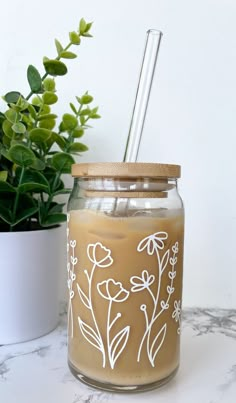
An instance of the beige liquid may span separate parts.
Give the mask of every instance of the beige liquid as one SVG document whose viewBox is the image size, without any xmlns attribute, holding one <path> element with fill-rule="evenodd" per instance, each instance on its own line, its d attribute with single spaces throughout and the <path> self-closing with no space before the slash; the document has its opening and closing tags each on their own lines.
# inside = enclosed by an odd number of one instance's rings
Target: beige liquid
<svg viewBox="0 0 236 403">
<path fill-rule="evenodd" d="M 73 292 L 69 305 L 69 319 L 68 324 L 69 340 L 69 362 L 78 373 L 102 383 L 117 385 L 143 385 L 159 381 L 166 378 L 175 371 L 179 363 L 179 329 L 180 323 L 179 310 L 182 292 L 182 278 L 184 219 L 182 210 L 168 211 L 160 211 L 160 215 L 149 217 L 140 216 L 128 217 L 112 217 L 100 212 L 86 210 L 82 211 L 71 211 L 68 226 L 69 257 L 68 276 L 74 280 L 69 284 Z M 157 232 L 156 238 L 149 237 Z M 79 261 L 73 260 L 73 256 Z"/>
</svg>

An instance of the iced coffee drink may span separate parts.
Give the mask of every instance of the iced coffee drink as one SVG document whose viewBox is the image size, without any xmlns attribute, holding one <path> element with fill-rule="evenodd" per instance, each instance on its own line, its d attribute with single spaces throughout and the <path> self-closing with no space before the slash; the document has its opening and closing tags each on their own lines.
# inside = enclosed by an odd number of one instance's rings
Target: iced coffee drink
<svg viewBox="0 0 236 403">
<path fill-rule="evenodd" d="M 71 370 L 82 381 L 105 389 L 116 390 L 149 389 L 170 379 L 175 373 L 179 364 L 183 252 L 184 217 L 181 202 L 177 203 L 177 208 L 167 208 L 174 203 L 168 200 L 172 191 L 177 192 L 166 182 L 158 181 L 157 191 L 153 191 L 155 181 L 151 181 L 151 186 L 143 186 L 142 190 L 133 191 L 129 180 L 129 189 L 122 193 L 121 178 L 107 196 L 107 190 L 101 189 L 101 181 L 97 190 L 81 183 L 80 209 L 71 208 L 68 214 L 67 246 L 68 256 L 67 264 L 69 297 L 68 314 L 68 359 Z M 113 195 L 123 193 L 119 203 Z"/>
</svg>

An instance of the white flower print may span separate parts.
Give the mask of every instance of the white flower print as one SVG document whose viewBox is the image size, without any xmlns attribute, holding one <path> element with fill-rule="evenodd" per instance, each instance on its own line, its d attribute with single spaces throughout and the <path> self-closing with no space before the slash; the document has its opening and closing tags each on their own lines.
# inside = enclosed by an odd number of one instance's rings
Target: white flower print
<svg viewBox="0 0 236 403">
<path fill-rule="evenodd" d="M 112 307 L 114 302 L 118 303 L 123 302 L 128 298 L 130 293 L 123 287 L 121 282 L 117 282 L 113 279 L 110 278 L 101 282 L 97 284 L 97 289 L 100 295 L 105 299 L 109 301 L 107 315 L 107 348 L 108 358 L 110 365 L 111 369 L 114 369 L 115 364 L 117 360 L 122 353 L 128 341 L 130 332 L 130 326 L 128 325 L 120 330 L 116 334 L 112 336 L 111 330 L 113 326 L 118 320 L 122 315 L 119 311 L 112 320 Z"/>
<path fill-rule="evenodd" d="M 95 243 L 97 244 L 89 244 L 87 248 L 87 253 L 90 260 L 93 264 L 101 268 L 105 268 L 111 266 L 113 262 L 113 260 L 111 256 L 111 250 L 106 248 L 99 242 Z"/>
<path fill-rule="evenodd" d="M 180 301 L 175 300 L 174 303 L 174 308 L 175 308 L 172 314 L 172 318 L 175 319 L 176 323 L 177 322 L 180 320 L 181 310 L 181 301 L 179 300 Z"/>
<path fill-rule="evenodd" d="M 144 290 L 150 294 L 153 302 L 153 308 L 151 314 L 147 312 L 147 304 L 141 304 L 140 309 L 143 313 L 145 321 L 145 331 L 141 340 L 137 356 L 137 362 L 140 362 L 141 354 L 146 340 L 146 349 L 148 358 L 153 368 L 155 365 L 155 359 L 165 340 L 167 329 L 167 323 L 164 323 L 155 336 L 151 334 L 157 320 L 163 312 L 167 311 L 170 307 L 169 301 L 175 290 L 173 283 L 176 275 L 175 266 L 177 262 L 178 242 L 175 242 L 172 246 L 168 248 L 166 240 L 168 239 L 168 233 L 160 231 L 146 237 L 139 242 L 137 249 L 138 252 L 145 252 L 150 256 L 155 254 L 157 258 L 157 276 L 150 275 L 147 270 L 143 270 L 141 277 L 133 276 L 129 279 L 132 285 L 131 291 L 136 292 Z M 171 270 L 168 271 L 168 276 L 171 281 L 166 288 L 167 296 L 161 299 L 161 290 L 163 273 L 170 264 Z M 151 288 L 150 286 L 156 281 L 155 287 Z M 178 326 L 177 333 L 180 331 Z M 174 253 L 170 256 L 171 251 Z"/>
<path fill-rule="evenodd" d="M 153 275 L 149 275 L 148 271 L 143 269 L 141 277 L 136 276 L 132 276 L 130 279 L 131 284 L 133 284 L 132 288 L 131 289 L 132 292 L 138 292 L 149 288 L 151 284 L 152 285 L 155 280 L 155 276 Z"/>
<path fill-rule="evenodd" d="M 178 253 L 179 247 L 178 242 L 177 242 L 173 245 L 172 250 L 174 254 L 177 254 Z"/>
<path fill-rule="evenodd" d="M 97 288 L 100 295 L 104 298 L 111 301 L 116 302 L 121 302 L 125 301 L 128 297 L 130 292 L 123 288 L 122 284 L 120 282 L 116 282 L 112 279 L 107 279 L 109 280 L 105 280 L 102 282 L 97 284 Z"/>
<path fill-rule="evenodd" d="M 157 232 L 143 239 L 139 244 L 137 248 L 138 252 L 144 251 L 146 248 L 149 255 L 153 255 L 156 250 L 158 249 L 162 250 L 164 247 L 164 243 L 163 241 L 167 239 L 168 236 L 166 232 Z"/>
</svg>

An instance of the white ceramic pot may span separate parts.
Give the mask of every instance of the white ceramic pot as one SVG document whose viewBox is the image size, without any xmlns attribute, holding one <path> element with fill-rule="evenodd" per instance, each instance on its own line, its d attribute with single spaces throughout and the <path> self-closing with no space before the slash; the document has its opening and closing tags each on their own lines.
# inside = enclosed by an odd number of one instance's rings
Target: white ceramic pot
<svg viewBox="0 0 236 403">
<path fill-rule="evenodd" d="M 56 327 L 58 322 L 58 289 L 59 275 L 58 268 L 60 265 L 60 227 L 54 229 L 22 232 L 0 233 L 0 345 L 25 341 L 33 339 L 48 333 Z"/>
</svg>

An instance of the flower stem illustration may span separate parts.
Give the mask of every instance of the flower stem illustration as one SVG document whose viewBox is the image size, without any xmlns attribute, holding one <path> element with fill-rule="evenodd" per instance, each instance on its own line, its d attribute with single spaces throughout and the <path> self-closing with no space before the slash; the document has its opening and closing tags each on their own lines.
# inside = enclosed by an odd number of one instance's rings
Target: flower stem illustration
<svg viewBox="0 0 236 403">
<path fill-rule="evenodd" d="M 70 261 L 67 263 L 68 277 L 67 283 L 69 291 L 69 306 L 68 308 L 70 313 L 71 321 L 71 337 L 73 337 L 74 333 L 73 313 L 72 298 L 73 300 L 74 296 L 73 284 L 76 278 L 76 276 L 74 272 L 75 271 L 75 267 L 78 261 L 77 257 L 75 257 L 75 253 L 76 241 L 74 240 L 69 242 L 69 246 L 70 246 L 72 250 L 72 254 L 70 256 Z"/>
<path fill-rule="evenodd" d="M 175 319 L 176 322 L 178 322 L 178 326 L 179 325 L 177 329 L 177 333 L 180 334 L 181 328 L 181 301 L 179 300 L 175 300 L 174 303 L 174 310 L 172 314 L 172 318 Z"/>
<path fill-rule="evenodd" d="M 117 360 L 123 351 L 127 343 L 129 336 L 130 330 L 130 326 L 126 326 L 122 329 L 111 339 L 111 335 L 110 333 L 113 326 L 116 322 L 121 316 L 121 313 L 117 313 L 111 322 L 111 318 L 112 304 L 115 302 L 120 303 L 126 300 L 129 296 L 129 291 L 123 288 L 122 284 L 120 282 L 116 282 L 112 279 L 109 279 L 97 284 L 97 289 L 100 295 L 105 299 L 109 301 L 107 317 L 107 346 L 108 358 L 111 368 L 114 369 L 115 364 Z"/>
<path fill-rule="evenodd" d="M 132 285 L 131 292 L 138 292 L 143 290 L 147 290 L 151 297 L 153 302 L 153 308 L 150 321 L 147 314 L 146 305 L 144 304 L 140 305 L 140 310 L 144 313 L 145 321 L 145 331 L 141 340 L 137 356 L 137 362 L 140 362 L 141 354 L 146 339 L 147 356 L 153 368 L 155 365 L 155 359 L 164 342 L 167 329 L 167 323 L 164 324 L 151 342 L 151 335 L 153 326 L 157 319 L 163 312 L 169 308 L 169 301 L 172 293 L 174 292 L 173 281 L 176 275 L 174 269 L 177 262 L 176 254 L 178 253 L 178 242 L 172 247 L 173 255 L 170 259 L 170 249 L 167 250 L 161 258 L 159 250 L 164 250 L 164 240 L 168 239 L 168 234 L 165 232 L 158 232 L 143 239 L 139 244 L 137 248 L 138 252 L 141 252 L 147 250 L 148 255 L 152 255 L 155 253 L 157 257 L 158 269 L 157 288 L 155 296 L 150 287 L 155 279 L 155 275 L 149 275 L 148 270 L 143 270 L 141 277 L 136 276 L 132 276 L 130 280 Z M 161 282 L 163 273 L 169 263 L 171 264 L 172 269 L 168 274 L 171 281 L 170 285 L 167 286 L 167 292 L 168 296 L 166 300 L 159 301 L 160 299 Z M 159 304 L 161 308 L 159 312 L 158 311 Z"/>
<path fill-rule="evenodd" d="M 71 337 L 73 338 L 74 333 L 73 312 L 72 300 L 74 296 L 73 284 L 76 278 L 76 276 L 74 272 L 75 271 L 75 267 L 78 261 L 77 257 L 75 257 L 75 254 L 76 240 L 69 240 L 69 229 L 68 224 L 70 219 L 70 215 L 68 213 L 67 218 L 67 274 L 68 272 L 67 284 L 69 292 L 69 299 L 68 310 L 69 314 L 67 318 L 70 318 L 71 324 Z M 69 319 L 68 320 L 68 331 L 69 329 Z M 70 251 L 72 248 L 72 253 L 70 256 Z"/>
<path fill-rule="evenodd" d="M 81 332 L 84 338 L 93 346 L 101 352 L 102 356 L 102 366 L 105 367 L 106 363 L 106 356 L 104 342 L 102 338 L 101 333 L 99 328 L 94 310 L 92 294 L 93 286 L 93 281 L 94 273 L 96 268 L 106 268 L 112 265 L 113 261 L 111 255 L 111 251 L 103 246 L 99 241 L 95 244 L 89 244 L 87 248 L 87 254 L 89 259 L 93 264 L 90 274 L 86 269 L 84 272 L 87 278 L 88 284 L 88 295 L 83 291 L 78 282 L 77 283 L 77 287 L 78 293 L 82 302 L 91 313 L 92 319 L 94 324 L 94 328 L 90 327 L 86 322 L 85 323 L 79 315 L 78 321 Z"/>
</svg>

